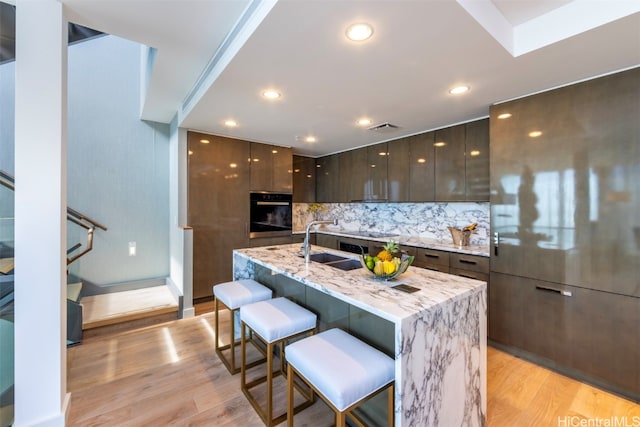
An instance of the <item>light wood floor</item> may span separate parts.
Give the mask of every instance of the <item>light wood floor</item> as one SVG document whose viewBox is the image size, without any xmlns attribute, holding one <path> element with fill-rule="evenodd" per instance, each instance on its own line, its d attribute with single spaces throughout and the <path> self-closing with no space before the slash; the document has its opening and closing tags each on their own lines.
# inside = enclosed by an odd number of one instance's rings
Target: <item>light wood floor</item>
<svg viewBox="0 0 640 427">
<path fill-rule="evenodd" d="M 214 352 L 214 320 L 210 304 L 196 306 L 197 316 L 110 336 L 88 338 L 82 345 L 68 349 L 68 389 L 72 394 L 69 421 L 70 426 L 259 426 L 264 425 L 239 389 L 240 375 L 230 376 Z M 626 416 L 630 427 L 635 417 L 640 417 L 640 405 L 570 379 L 497 350 L 490 347 L 488 354 L 488 423 L 490 427 L 582 425 L 593 425 L 579 420 L 620 418 Z M 296 417 L 296 426 L 331 426 L 332 413 L 319 402 Z M 559 424 L 559 418 L 570 417 L 565 424 Z M 225 332 L 226 326 L 221 319 L 221 326 Z"/>
</svg>

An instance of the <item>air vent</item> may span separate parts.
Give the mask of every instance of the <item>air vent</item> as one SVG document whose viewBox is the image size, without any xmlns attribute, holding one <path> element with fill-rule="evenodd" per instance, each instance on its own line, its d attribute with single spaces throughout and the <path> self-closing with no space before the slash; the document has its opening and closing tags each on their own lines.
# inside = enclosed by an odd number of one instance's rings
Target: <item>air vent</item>
<svg viewBox="0 0 640 427">
<path fill-rule="evenodd" d="M 388 122 L 384 122 L 386 123 L 379 124 L 368 128 L 368 130 L 374 131 L 380 133 L 387 133 L 392 132 L 400 128 L 399 127 L 399 126 L 392 124 Z"/>
</svg>

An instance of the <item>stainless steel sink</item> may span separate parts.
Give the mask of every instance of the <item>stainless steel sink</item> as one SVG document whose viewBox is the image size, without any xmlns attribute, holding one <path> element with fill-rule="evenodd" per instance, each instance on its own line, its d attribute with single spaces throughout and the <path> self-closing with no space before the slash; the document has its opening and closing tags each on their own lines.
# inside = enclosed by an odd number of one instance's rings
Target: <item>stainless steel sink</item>
<svg viewBox="0 0 640 427">
<path fill-rule="evenodd" d="M 318 263 L 326 265 L 345 271 L 361 268 L 362 266 L 359 260 L 345 257 L 342 256 L 324 252 L 319 253 L 315 253 L 310 255 L 310 260 Z"/>
<path fill-rule="evenodd" d="M 353 259 L 346 259 L 342 261 L 338 261 L 330 263 L 326 263 L 326 265 L 345 271 L 347 271 L 362 268 L 362 265 L 359 260 Z"/>
<path fill-rule="evenodd" d="M 320 253 L 318 253 L 310 254 L 310 260 L 316 262 L 326 264 L 324 263 L 329 263 L 339 261 L 348 260 L 348 258 L 333 254 L 324 252 Z"/>
</svg>

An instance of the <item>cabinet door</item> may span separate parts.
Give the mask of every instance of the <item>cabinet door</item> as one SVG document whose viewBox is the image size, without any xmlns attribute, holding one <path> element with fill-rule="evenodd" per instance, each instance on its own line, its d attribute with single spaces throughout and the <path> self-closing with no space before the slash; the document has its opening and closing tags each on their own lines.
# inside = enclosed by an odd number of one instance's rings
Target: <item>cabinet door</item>
<svg viewBox="0 0 640 427">
<path fill-rule="evenodd" d="M 315 180 L 316 174 L 315 158 L 293 155 L 293 202 L 300 203 L 312 203 L 316 201 L 316 184 Z"/>
<path fill-rule="evenodd" d="M 465 201 L 465 125 L 458 125 L 436 131 L 434 144 L 435 148 L 435 201 Z"/>
<path fill-rule="evenodd" d="M 271 145 L 256 143 L 250 143 L 250 157 L 251 161 L 250 168 L 250 173 L 251 191 L 272 191 L 272 169 L 271 159 L 272 161 Z"/>
<path fill-rule="evenodd" d="M 388 197 L 387 191 L 388 143 L 381 143 L 366 148 L 367 155 L 366 172 L 367 170 L 365 185 L 365 200 L 386 201 Z"/>
<path fill-rule="evenodd" d="M 466 201 L 489 201 L 489 119 L 484 119 L 466 124 L 465 150 L 466 192 Z"/>
<path fill-rule="evenodd" d="M 340 167 L 340 189 L 338 202 L 346 203 L 365 200 L 367 196 L 366 188 L 367 174 L 367 148 L 361 148 L 338 154 Z"/>
<path fill-rule="evenodd" d="M 232 280 L 232 250 L 249 246 L 247 227 L 249 219 L 249 204 L 248 195 L 250 175 L 248 159 L 250 152 L 248 142 L 220 137 L 188 132 L 188 148 L 191 153 L 188 160 L 188 220 L 194 234 L 193 251 L 193 298 L 211 297 L 214 284 Z M 211 142 L 207 145 L 198 142 L 202 139 L 207 139 Z"/>
<path fill-rule="evenodd" d="M 435 200 L 435 160 L 434 131 L 412 136 L 408 138 L 409 150 L 409 172 L 410 176 L 409 193 L 409 201 L 414 202 L 431 202 Z"/>
<path fill-rule="evenodd" d="M 316 164 L 317 173 L 316 178 L 316 198 L 318 203 L 332 203 L 338 201 L 339 189 L 339 160 L 337 155 L 330 155 L 317 159 Z"/>
<path fill-rule="evenodd" d="M 292 164 L 293 160 L 292 149 L 287 147 L 271 146 L 272 183 L 270 191 L 288 193 L 292 193 L 293 189 L 293 166 Z"/>
<path fill-rule="evenodd" d="M 410 178 L 411 174 L 410 167 L 406 167 L 411 164 L 410 151 L 410 142 L 413 137 L 408 137 L 389 142 L 387 148 L 388 155 L 387 158 L 387 174 L 388 198 L 389 202 L 409 202 Z"/>
<path fill-rule="evenodd" d="M 291 193 L 293 185 L 292 182 L 292 150 L 289 148 L 257 143 L 251 143 L 251 190 L 256 191 L 265 191 Z"/>
</svg>

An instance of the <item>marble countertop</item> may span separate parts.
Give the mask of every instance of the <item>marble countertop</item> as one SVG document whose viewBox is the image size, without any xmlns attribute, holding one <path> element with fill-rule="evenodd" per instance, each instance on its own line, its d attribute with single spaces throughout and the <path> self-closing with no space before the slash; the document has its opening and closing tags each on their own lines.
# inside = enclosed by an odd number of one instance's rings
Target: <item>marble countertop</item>
<svg viewBox="0 0 640 427">
<path fill-rule="evenodd" d="M 370 272 L 363 268 L 347 271 L 343 271 L 330 266 L 312 262 L 306 265 L 304 259 L 299 256 L 300 244 L 294 244 L 241 249 L 234 250 L 234 272 L 242 268 L 239 257 L 271 269 L 274 273 L 282 274 L 299 282 L 398 324 L 410 317 L 435 308 L 470 296 L 487 288 L 485 282 L 410 266 L 406 273 L 389 282 L 375 280 Z M 325 252 L 337 254 L 349 258 L 358 259 L 358 255 L 312 245 L 312 253 Z M 400 284 L 404 284 L 420 289 L 416 292 L 410 294 L 393 287 Z"/>
<path fill-rule="evenodd" d="M 344 230 L 339 228 L 333 228 L 330 226 L 317 226 L 313 232 L 360 239 L 383 242 L 383 243 L 392 240 L 402 245 L 453 252 L 458 253 L 488 257 L 490 256 L 490 248 L 487 246 L 459 246 L 447 241 L 438 241 L 433 239 L 423 238 L 418 236 L 400 235 L 391 235 L 383 237 L 375 237 L 370 236 L 365 233 L 361 234 L 357 231 Z M 304 233 L 304 231 L 294 231 L 293 234 L 299 234 Z"/>
</svg>

